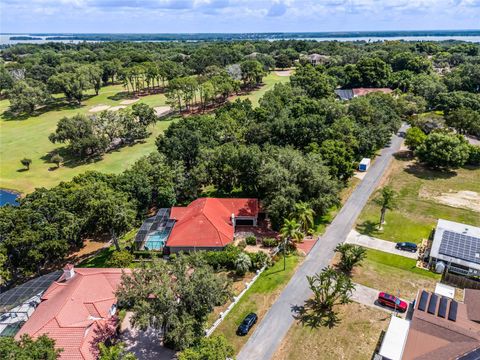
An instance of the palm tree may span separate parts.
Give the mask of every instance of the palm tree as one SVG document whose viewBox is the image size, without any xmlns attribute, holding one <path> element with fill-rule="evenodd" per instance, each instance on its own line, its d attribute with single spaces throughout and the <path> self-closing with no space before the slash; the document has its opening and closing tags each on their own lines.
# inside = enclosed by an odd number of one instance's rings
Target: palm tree
<svg viewBox="0 0 480 360">
<path fill-rule="evenodd" d="M 380 190 L 379 195 L 374 201 L 381 207 L 381 214 L 380 219 L 379 230 L 381 230 L 383 225 L 385 222 L 385 214 L 387 209 L 392 210 L 395 206 L 395 202 L 397 194 L 391 186 L 386 186 Z"/>
<path fill-rule="evenodd" d="M 339 268 L 346 273 L 350 273 L 354 266 L 358 265 L 366 256 L 366 249 L 362 247 L 351 244 L 338 244 L 335 251 L 341 253 L 341 258 Z"/>
<path fill-rule="evenodd" d="M 114 345 L 108 347 L 102 343 L 99 344 L 99 360 L 135 360 L 136 358 L 133 353 L 124 351 L 124 344 L 120 342 Z"/>
<path fill-rule="evenodd" d="M 313 209 L 311 208 L 310 204 L 306 202 L 301 201 L 295 204 L 295 209 L 290 215 L 290 217 L 297 220 L 300 224 L 300 228 L 304 234 L 307 234 L 308 230 L 312 228 L 314 224 L 314 217 L 315 213 Z"/>
<path fill-rule="evenodd" d="M 241 252 L 235 260 L 234 262 L 236 270 L 237 275 L 245 275 L 245 273 L 249 270 L 252 265 L 251 259 L 250 258 L 246 253 L 242 252 Z"/>
<path fill-rule="evenodd" d="M 334 310 L 334 306 L 349 303 L 351 295 L 354 289 L 354 285 L 349 277 L 343 273 L 336 272 L 333 268 L 327 267 L 319 274 L 312 276 L 307 276 L 307 280 L 310 288 L 313 293 L 313 297 L 305 301 L 305 304 L 297 309 L 297 317 L 305 324 L 314 328 L 321 326 L 333 327 L 339 320 Z"/>
<path fill-rule="evenodd" d="M 300 229 L 300 224 L 294 219 L 289 220 L 284 218 L 284 223 L 280 231 L 281 236 L 284 241 L 283 245 L 284 265 L 284 271 L 286 268 L 286 255 L 287 245 L 292 242 L 297 241 L 301 241 L 303 238 L 303 234 Z"/>
</svg>

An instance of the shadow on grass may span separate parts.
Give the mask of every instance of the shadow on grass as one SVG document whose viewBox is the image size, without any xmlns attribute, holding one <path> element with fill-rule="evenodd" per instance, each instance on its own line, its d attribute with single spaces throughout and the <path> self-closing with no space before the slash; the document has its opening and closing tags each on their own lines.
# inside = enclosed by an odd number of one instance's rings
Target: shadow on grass
<svg viewBox="0 0 480 360">
<path fill-rule="evenodd" d="M 132 93 L 124 91 L 120 91 L 113 95 L 106 97 L 109 99 L 114 101 L 125 100 L 129 100 L 138 99 L 138 97 L 137 97 Z"/>
<path fill-rule="evenodd" d="M 15 171 L 22 173 L 20 172 L 25 172 L 30 170 L 26 168 L 20 168 Z"/>
<path fill-rule="evenodd" d="M 413 152 L 409 150 L 401 150 L 392 155 L 396 160 L 401 161 L 411 161 L 414 157 Z"/>
<path fill-rule="evenodd" d="M 424 180 L 449 179 L 457 176 L 457 172 L 450 170 L 436 170 L 430 169 L 423 165 L 424 164 L 415 163 L 407 166 L 405 170 L 407 173 L 415 176 L 416 177 Z"/>
<path fill-rule="evenodd" d="M 336 325 L 340 323 L 340 319 L 338 318 L 337 313 L 330 309 L 324 308 L 320 308 L 313 299 L 309 299 L 305 301 L 305 305 L 300 306 L 298 305 L 293 305 L 291 308 L 291 312 L 293 313 L 293 317 L 297 320 L 303 325 L 313 329 L 317 329 L 321 327 L 327 327 L 331 329 Z"/>
<path fill-rule="evenodd" d="M 357 230 L 362 234 L 371 236 L 379 233 L 378 227 L 378 223 L 375 222 L 370 220 L 367 220 L 362 223 L 357 225 Z"/>
<path fill-rule="evenodd" d="M 36 110 L 31 114 L 26 114 L 24 113 L 20 114 L 16 114 L 7 109 L 2 115 L 2 118 L 6 121 L 19 121 L 26 120 L 33 117 L 37 117 L 45 113 L 52 111 L 72 110 L 79 109 L 86 105 L 75 103 L 71 103 L 64 101 L 58 101 L 47 105 L 40 108 Z"/>
</svg>

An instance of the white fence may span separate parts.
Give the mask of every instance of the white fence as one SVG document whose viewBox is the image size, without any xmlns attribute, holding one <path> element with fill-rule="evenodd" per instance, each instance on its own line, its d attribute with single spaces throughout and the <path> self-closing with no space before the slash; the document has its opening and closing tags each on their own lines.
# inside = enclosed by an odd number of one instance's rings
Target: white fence
<svg viewBox="0 0 480 360">
<path fill-rule="evenodd" d="M 252 278 L 250 282 L 247 282 L 245 288 L 239 295 L 234 297 L 234 300 L 228 307 L 225 311 L 220 313 L 218 318 L 215 322 L 210 328 L 206 330 L 206 337 L 209 337 L 221 323 L 228 314 L 240 300 L 242 297 L 255 282 L 266 268 L 266 266 L 265 265 L 262 269 L 258 270 L 256 275 Z"/>
</svg>

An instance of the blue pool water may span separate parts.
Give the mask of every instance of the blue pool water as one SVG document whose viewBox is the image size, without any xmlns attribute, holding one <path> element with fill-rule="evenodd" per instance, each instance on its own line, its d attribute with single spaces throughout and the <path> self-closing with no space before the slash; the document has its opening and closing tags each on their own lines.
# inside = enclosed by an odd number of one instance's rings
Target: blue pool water
<svg viewBox="0 0 480 360">
<path fill-rule="evenodd" d="M 150 250 L 161 250 L 164 246 L 168 237 L 168 231 L 166 230 L 160 230 L 162 231 L 157 231 L 149 235 L 148 236 L 144 246 Z"/>
<path fill-rule="evenodd" d="M 0 206 L 3 206 L 9 204 L 14 206 L 18 206 L 19 205 L 16 201 L 19 195 L 15 193 L 5 190 L 1 190 L 0 188 Z"/>
</svg>

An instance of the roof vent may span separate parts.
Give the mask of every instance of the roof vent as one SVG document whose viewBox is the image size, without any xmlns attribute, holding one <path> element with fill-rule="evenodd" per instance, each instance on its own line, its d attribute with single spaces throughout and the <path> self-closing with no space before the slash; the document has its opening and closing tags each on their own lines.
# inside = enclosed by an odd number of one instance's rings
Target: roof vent
<svg viewBox="0 0 480 360">
<path fill-rule="evenodd" d="M 75 276 L 74 265 L 72 264 L 67 264 L 64 268 L 63 270 L 64 274 L 64 280 L 67 281 L 74 277 Z"/>
</svg>

